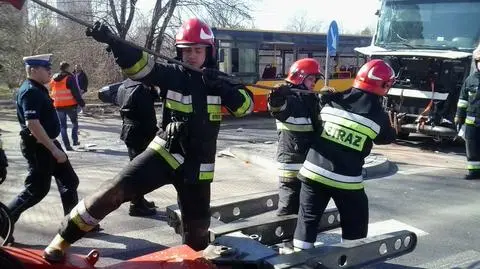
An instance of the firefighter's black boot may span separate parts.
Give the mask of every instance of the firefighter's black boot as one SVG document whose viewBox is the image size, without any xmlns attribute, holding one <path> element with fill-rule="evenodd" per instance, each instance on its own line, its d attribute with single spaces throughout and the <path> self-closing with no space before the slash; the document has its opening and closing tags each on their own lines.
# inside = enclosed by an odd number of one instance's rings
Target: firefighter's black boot
<svg viewBox="0 0 480 269">
<path fill-rule="evenodd" d="M 129 211 L 129 215 L 132 216 L 151 216 L 156 214 L 157 213 L 155 208 L 148 207 L 145 203 L 137 203 L 139 204 L 130 203 Z"/>
<path fill-rule="evenodd" d="M 480 178 L 480 173 L 470 173 L 466 175 L 465 175 L 464 179 L 467 180 L 479 180 Z"/>
</svg>

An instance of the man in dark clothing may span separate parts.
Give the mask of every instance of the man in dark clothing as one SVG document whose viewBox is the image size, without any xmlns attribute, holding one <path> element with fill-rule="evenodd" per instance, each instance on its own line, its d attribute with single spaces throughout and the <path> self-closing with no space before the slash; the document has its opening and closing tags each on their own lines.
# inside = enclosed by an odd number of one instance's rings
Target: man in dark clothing
<svg viewBox="0 0 480 269">
<path fill-rule="evenodd" d="M 153 58 L 141 51 L 119 42 L 112 38 L 112 34 L 107 26 L 98 22 L 93 27 L 88 29 L 87 34 L 96 40 L 109 45 L 119 65 L 130 78 L 161 89 L 160 95 L 163 102 L 163 116 L 159 131 L 146 150 L 132 160 L 114 179 L 109 185 L 105 185 L 92 195 L 88 196 L 77 205 L 70 216 L 66 217 L 59 232 L 44 252 L 44 257 L 51 262 L 63 260 L 65 251 L 73 243 L 82 237 L 99 222 L 123 203 L 167 184 L 172 184 L 176 188 L 182 217 L 183 243 L 198 251 L 207 247 L 209 242 L 210 208 L 210 185 L 214 177 L 216 146 L 222 115 L 222 105 L 234 116 L 241 117 L 250 113 L 253 108 L 252 98 L 243 85 L 235 85 L 219 78 L 224 74 L 215 69 L 216 64 L 213 32 L 207 24 L 195 18 L 184 23 L 176 37 L 177 56 L 183 61 L 196 68 L 204 68 L 202 73 L 186 69 L 180 65 L 155 62 Z"/>
<path fill-rule="evenodd" d="M 51 54 L 24 57 L 27 74 L 27 78 L 20 88 L 17 95 L 17 115 L 21 128 L 20 134 L 21 140 L 20 148 L 23 155 L 28 162 L 28 168 L 29 172 L 24 183 L 25 188 L 8 206 L 13 221 L 16 222 L 22 213 L 42 200 L 50 190 L 52 176 L 54 176 L 59 189 L 64 215 L 67 215 L 78 202 L 77 188 L 79 183 L 78 178 L 60 144 L 56 139 L 60 132 L 60 124 L 53 103 L 44 85 L 48 83 L 51 77 L 50 62 Z"/>
<path fill-rule="evenodd" d="M 60 72 L 55 74 L 50 83 L 50 94 L 60 122 L 61 134 L 64 145 L 67 151 L 73 150 L 70 144 L 67 131 L 67 115 L 69 118 L 73 125 L 71 134 L 74 146 L 80 145 L 78 137 L 78 117 L 77 106 L 84 107 L 85 103 L 81 96 L 80 92 L 77 86 L 77 83 L 74 76 L 68 71 L 69 67 L 69 63 L 63 62 L 60 65 Z"/>
<path fill-rule="evenodd" d="M 353 240 L 362 238 L 367 236 L 368 224 L 368 199 L 364 191 L 362 172 L 365 157 L 369 155 L 373 144 L 387 144 L 395 141 L 395 130 L 391 127 L 389 119 L 382 106 L 381 97 L 386 94 L 394 82 L 395 76 L 393 69 L 382 60 L 372 60 L 364 65 L 358 72 L 352 88 L 345 93 L 331 94 L 323 96 L 325 104 L 320 111 L 320 121 L 313 142 L 298 176 L 302 183 L 300 194 L 300 206 L 293 244 L 295 248 L 306 249 L 313 247 L 317 236 L 318 223 L 331 197 L 340 211 L 342 234 L 343 240 Z"/>
<path fill-rule="evenodd" d="M 123 123 L 120 137 L 127 147 L 130 160 L 132 160 L 146 149 L 158 130 L 154 104 L 154 100 L 159 97 L 154 87 L 150 87 L 140 82 L 127 79 L 123 83 L 118 89 L 116 99 L 116 103 L 120 108 L 120 112 Z M 130 204 L 129 211 L 129 215 L 134 216 L 148 216 L 156 214 L 155 206 L 153 202 L 146 201 L 142 194 L 133 198 Z"/>
<path fill-rule="evenodd" d="M 465 124 L 465 141 L 467 160 L 467 166 L 468 174 L 464 176 L 466 180 L 480 179 L 480 44 L 473 53 L 473 60 L 475 64 L 475 72 L 466 79 L 462 87 L 457 107 L 455 122 L 458 126 L 457 129 L 460 130 L 462 125 Z"/>
<path fill-rule="evenodd" d="M 316 94 L 312 94 L 300 93 L 291 91 L 291 88 L 313 91 L 316 82 L 321 74 L 319 63 L 314 59 L 310 58 L 307 58 L 296 61 L 291 67 L 288 75 L 285 81 L 288 83 L 279 87 L 270 94 L 268 100 L 268 107 L 273 117 L 275 117 L 278 134 L 278 146 L 276 156 L 280 184 L 279 193 L 279 202 L 277 215 L 297 214 L 299 206 L 299 196 L 301 184 L 297 177 L 298 172 L 302 166 L 313 139 L 314 129 L 319 111 L 319 100 Z"/>
<path fill-rule="evenodd" d="M 73 74 L 75 77 L 75 81 L 76 79 L 77 86 L 82 96 L 84 94 L 88 91 L 88 78 L 87 76 L 80 65 L 76 64 L 74 70 Z"/>
</svg>

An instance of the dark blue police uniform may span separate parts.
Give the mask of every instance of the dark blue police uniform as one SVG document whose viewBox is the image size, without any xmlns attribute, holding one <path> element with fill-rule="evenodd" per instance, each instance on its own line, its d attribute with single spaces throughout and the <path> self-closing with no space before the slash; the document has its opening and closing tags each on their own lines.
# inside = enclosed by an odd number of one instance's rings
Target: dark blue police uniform
<svg viewBox="0 0 480 269">
<path fill-rule="evenodd" d="M 47 194 L 50 188 L 51 182 L 51 177 L 54 176 L 59 190 L 65 215 L 69 213 L 74 206 L 78 203 L 78 198 L 77 189 L 79 180 L 68 159 L 63 163 L 58 163 L 50 151 L 36 140 L 26 125 L 26 121 L 31 120 L 38 120 L 50 138 L 55 139 L 60 134 L 60 127 L 58 117 L 47 89 L 41 84 L 31 79 L 27 79 L 21 86 L 18 92 L 16 100 L 17 115 L 21 128 L 20 134 L 21 140 L 20 146 L 22 154 L 27 159 L 29 172 L 24 183 L 25 189 L 16 196 L 8 205 L 13 221 L 17 221 L 22 212 L 33 206 L 42 200 Z M 45 60 L 46 55 L 24 57 L 25 64 L 33 67 L 38 66 L 50 67 L 50 61 Z M 62 151 L 62 148 L 58 141 L 54 139 L 54 144 Z"/>
</svg>

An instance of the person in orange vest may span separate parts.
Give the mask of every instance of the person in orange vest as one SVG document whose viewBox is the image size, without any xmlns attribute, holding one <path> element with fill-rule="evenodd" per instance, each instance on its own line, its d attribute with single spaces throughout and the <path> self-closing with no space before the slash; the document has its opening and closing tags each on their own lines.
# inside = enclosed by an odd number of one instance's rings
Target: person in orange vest
<svg viewBox="0 0 480 269">
<path fill-rule="evenodd" d="M 67 62 L 60 62 L 60 72 L 55 74 L 54 75 L 50 83 L 50 95 L 53 100 L 53 104 L 56 110 L 60 122 L 61 134 L 64 145 L 67 151 L 72 151 L 73 149 L 70 144 L 69 138 L 67 132 L 67 115 L 69 118 L 73 125 L 71 134 L 74 146 L 80 145 L 78 138 L 78 114 L 77 107 L 79 106 L 83 108 L 85 103 L 76 84 L 75 77 L 68 70 L 70 66 Z"/>
</svg>

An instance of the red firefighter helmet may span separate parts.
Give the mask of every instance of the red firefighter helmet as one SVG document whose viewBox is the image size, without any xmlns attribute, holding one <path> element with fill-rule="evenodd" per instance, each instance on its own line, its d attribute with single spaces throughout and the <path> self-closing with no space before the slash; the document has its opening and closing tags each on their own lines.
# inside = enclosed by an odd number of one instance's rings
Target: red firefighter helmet
<svg viewBox="0 0 480 269">
<path fill-rule="evenodd" d="M 213 33 L 210 27 L 204 22 L 197 18 L 191 18 L 183 23 L 183 24 L 178 31 L 175 38 L 175 45 L 177 48 L 177 57 L 182 58 L 181 48 L 189 47 L 196 45 L 203 45 L 207 47 L 207 57 L 206 61 L 204 65 L 208 67 L 215 65 L 215 42 Z"/>
<path fill-rule="evenodd" d="M 306 58 L 295 61 L 292 65 L 289 70 L 288 76 L 285 80 L 295 85 L 299 85 L 302 84 L 305 78 L 310 75 L 314 75 L 317 76 L 321 74 L 320 65 L 315 59 L 311 58 Z"/>
<path fill-rule="evenodd" d="M 385 62 L 382 60 L 376 59 L 368 62 L 362 66 L 358 72 L 354 81 L 353 86 L 354 87 L 367 92 L 382 96 L 386 95 L 389 90 L 395 82 L 395 73 L 393 69 Z"/>
<path fill-rule="evenodd" d="M 195 45 L 201 45 L 210 46 L 214 47 L 215 43 L 214 42 L 214 36 L 212 31 L 210 27 L 204 22 L 197 18 L 192 18 L 183 23 L 178 32 L 176 36 L 176 41 L 175 45 L 178 47 L 187 47 Z"/>
</svg>

